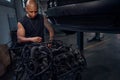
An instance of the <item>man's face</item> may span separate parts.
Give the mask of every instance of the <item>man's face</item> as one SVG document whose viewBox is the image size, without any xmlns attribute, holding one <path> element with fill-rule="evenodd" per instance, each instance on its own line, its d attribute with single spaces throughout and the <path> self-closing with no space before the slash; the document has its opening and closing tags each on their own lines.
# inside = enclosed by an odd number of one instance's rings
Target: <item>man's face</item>
<svg viewBox="0 0 120 80">
<path fill-rule="evenodd" d="M 35 18 L 38 13 L 38 7 L 35 5 L 28 5 L 30 6 L 26 6 L 26 11 L 29 18 Z"/>
</svg>

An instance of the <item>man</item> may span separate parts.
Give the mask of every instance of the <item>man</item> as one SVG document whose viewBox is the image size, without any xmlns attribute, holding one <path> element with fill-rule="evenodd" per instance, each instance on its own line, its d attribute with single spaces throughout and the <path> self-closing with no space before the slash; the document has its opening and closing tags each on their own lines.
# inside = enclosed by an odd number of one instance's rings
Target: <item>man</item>
<svg viewBox="0 0 120 80">
<path fill-rule="evenodd" d="M 36 2 L 34 1 L 36 0 L 28 0 L 26 3 L 26 8 L 25 6 L 26 14 L 18 23 L 18 28 L 17 33 L 18 43 L 30 43 L 32 42 L 39 43 L 43 41 L 44 41 L 44 27 L 48 30 L 49 34 L 49 40 L 52 41 L 54 36 L 54 32 L 53 28 L 52 28 L 50 23 L 48 21 L 46 17 L 39 14 L 38 13 L 38 6 Z"/>
</svg>

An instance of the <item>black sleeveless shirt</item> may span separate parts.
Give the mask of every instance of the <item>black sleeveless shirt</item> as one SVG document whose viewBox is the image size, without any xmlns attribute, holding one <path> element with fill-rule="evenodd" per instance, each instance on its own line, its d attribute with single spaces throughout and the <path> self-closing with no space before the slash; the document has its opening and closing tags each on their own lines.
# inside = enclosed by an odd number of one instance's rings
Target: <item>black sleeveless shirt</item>
<svg viewBox="0 0 120 80">
<path fill-rule="evenodd" d="M 44 20 L 42 15 L 38 14 L 34 19 L 31 19 L 26 16 L 25 16 L 21 19 L 19 21 L 23 26 L 25 30 L 25 37 L 33 37 L 38 36 L 43 38 L 44 40 Z"/>
</svg>

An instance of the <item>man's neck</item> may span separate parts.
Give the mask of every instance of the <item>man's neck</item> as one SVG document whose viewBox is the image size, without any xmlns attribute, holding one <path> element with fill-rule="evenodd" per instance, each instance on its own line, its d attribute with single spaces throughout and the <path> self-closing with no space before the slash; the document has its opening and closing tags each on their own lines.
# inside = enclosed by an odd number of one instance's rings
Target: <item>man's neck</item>
<svg viewBox="0 0 120 80">
<path fill-rule="evenodd" d="M 31 17 L 27 14 L 25 15 L 29 18 Z"/>
</svg>

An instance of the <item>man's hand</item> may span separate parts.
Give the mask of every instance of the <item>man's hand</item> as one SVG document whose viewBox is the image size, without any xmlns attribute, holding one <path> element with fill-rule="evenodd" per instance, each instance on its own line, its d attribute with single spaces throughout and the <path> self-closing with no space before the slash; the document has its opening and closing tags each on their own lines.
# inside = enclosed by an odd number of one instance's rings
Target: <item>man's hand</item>
<svg viewBox="0 0 120 80">
<path fill-rule="evenodd" d="M 52 46 L 53 40 L 49 40 L 48 45 L 47 45 L 50 49 Z"/>
<path fill-rule="evenodd" d="M 39 43 L 42 42 L 42 38 L 40 37 L 32 37 L 31 40 L 33 42 Z"/>
</svg>

